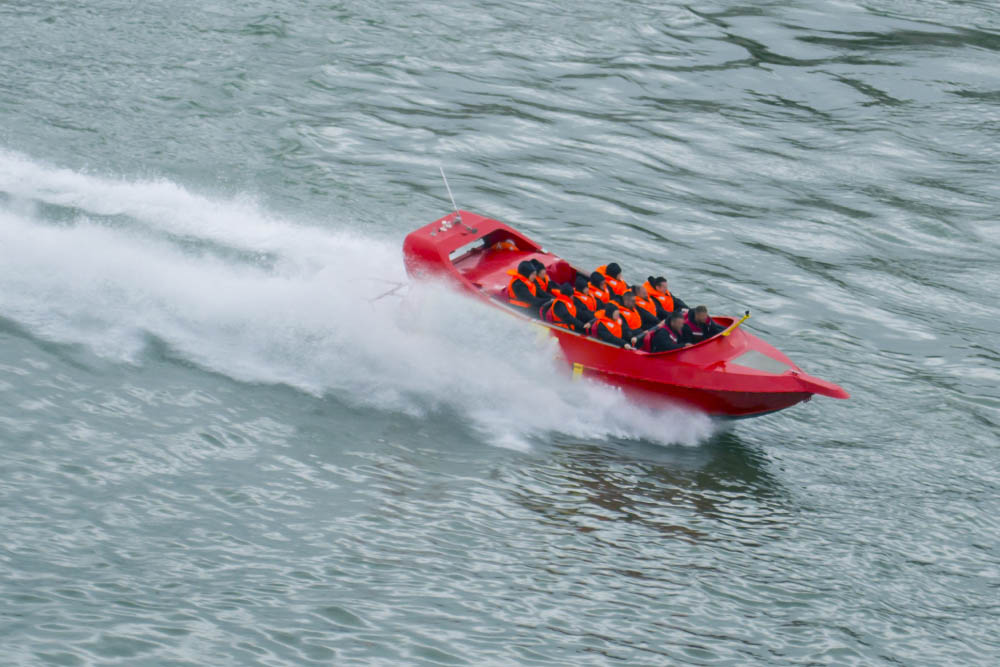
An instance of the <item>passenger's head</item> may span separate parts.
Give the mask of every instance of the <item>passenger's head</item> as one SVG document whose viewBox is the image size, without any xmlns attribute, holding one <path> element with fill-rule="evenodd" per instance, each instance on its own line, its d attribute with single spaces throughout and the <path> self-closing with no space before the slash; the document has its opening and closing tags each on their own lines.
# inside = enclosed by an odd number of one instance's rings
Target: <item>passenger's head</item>
<svg viewBox="0 0 1000 667">
<path fill-rule="evenodd" d="M 610 319 L 616 320 L 620 320 L 620 312 L 617 306 L 612 302 L 603 307 L 606 316 Z"/>
<path fill-rule="evenodd" d="M 635 308 L 635 296 L 634 291 L 628 290 L 621 294 L 622 302 L 625 307 L 631 309 Z"/>
<path fill-rule="evenodd" d="M 606 288 L 606 282 L 604 277 L 599 273 L 595 271 L 590 276 L 589 280 L 590 284 L 602 290 Z"/>
<path fill-rule="evenodd" d="M 669 315 L 668 322 L 669 326 L 677 332 L 681 332 L 684 325 L 684 314 L 680 311 L 675 311 Z"/>
<path fill-rule="evenodd" d="M 536 259 L 530 260 L 534 267 L 536 274 L 537 278 L 546 278 L 546 269 L 544 264 L 540 261 Z"/>
<path fill-rule="evenodd" d="M 637 297 L 644 298 L 648 297 L 649 295 L 645 285 L 640 285 L 636 284 L 631 288 Z"/>
<path fill-rule="evenodd" d="M 695 307 L 692 311 L 693 315 L 693 319 L 699 324 L 703 324 L 707 322 L 709 316 L 707 307 L 703 305 L 700 305 Z"/>
<path fill-rule="evenodd" d="M 535 268 L 532 262 L 527 260 L 519 263 L 517 268 L 517 272 L 523 277 L 528 279 L 532 279 L 535 275 Z"/>
<path fill-rule="evenodd" d="M 585 292 L 587 288 L 588 282 L 587 278 L 581 274 L 577 274 L 575 281 L 575 289 L 580 292 Z"/>
<path fill-rule="evenodd" d="M 557 286 L 557 288 L 560 294 L 569 297 L 571 297 L 573 293 L 573 286 L 569 283 L 564 283 Z"/>
<path fill-rule="evenodd" d="M 668 282 L 666 278 L 662 276 L 654 278 L 650 281 L 654 288 L 661 292 L 665 292 L 668 288 Z"/>
<path fill-rule="evenodd" d="M 620 266 L 616 263 L 612 262 L 606 266 L 606 274 L 611 277 L 616 279 L 620 276 L 621 272 Z"/>
</svg>

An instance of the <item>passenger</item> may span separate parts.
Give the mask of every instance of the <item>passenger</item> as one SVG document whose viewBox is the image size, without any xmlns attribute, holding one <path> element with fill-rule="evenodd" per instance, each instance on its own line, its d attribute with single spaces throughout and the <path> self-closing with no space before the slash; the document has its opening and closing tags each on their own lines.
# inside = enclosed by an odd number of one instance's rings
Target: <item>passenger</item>
<svg viewBox="0 0 1000 667">
<path fill-rule="evenodd" d="M 572 294 L 572 288 L 568 283 L 552 289 L 553 300 L 541 308 L 542 319 L 554 325 L 581 333 L 585 332 L 586 323 L 577 317 L 578 310 L 571 296 L 566 296 Z"/>
<path fill-rule="evenodd" d="M 669 315 L 667 326 L 662 326 L 648 331 L 636 341 L 637 348 L 643 351 L 653 353 L 679 349 L 691 345 L 684 339 L 684 315 L 679 311 Z"/>
<path fill-rule="evenodd" d="M 611 293 L 608 289 L 603 275 L 595 271 L 590 276 L 589 280 L 588 293 L 595 298 L 598 303 L 598 307 L 611 301 Z"/>
<path fill-rule="evenodd" d="M 606 279 L 607 287 L 615 297 L 619 297 L 629 288 L 625 281 L 620 279 L 621 269 L 617 263 L 613 262 L 597 268 L 596 272 L 602 275 Z"/>
<path fill-rule="evenodd" d="M 596 298 L 587 291 L 588 282 L 585 276 L 578 274 L 575 283 L 575 288 L 573 292 L 573 301 L 577 311 L 577 318 L 585 322 L 589 322 L 594 319 L 594 313 L 598 308 L 598 303 Z"/>
<path fill-rule="evenodd" d="M 621 310 L 625 319 L 633 331 L 645 331 L 659 325 L 661 321 L 655 314 L 655 307 L 652 306 L 653 302 L 646 301 L 653 308 L 652 312 L 644 307 L 640 307 L 638 299 L 632 289 L 622 293 L 622 298 L 623 304 Z"/>
<path fill-rule="evenodd" d="M 710 338 L 724 331 L 724 327 L 715 322 L 709 315 L 707 307 L 703 305 L 699 305 L 692 309 L 688 310 L 685 316 L 685 328 L 692 343 L 697 343 Z"/>
<path fill-rule="evenodd" d="M 635 340 L 628 327 L 623 321 L 617 305 L 611 302 L 596 312 L 594 321 L 589 327 L 589 333 L 605 342 L 618 347 L 630 350 L 635 349 L 630 342 Z"/>
<path fill-rule="evenodd" d="M 551 287 L 550 282 L 547 276 L 545 265 L 540 261 L 536 259 L 532 259 L 531 262 L 534 266 L 536 273 L 535 282 L 540 290 L 539 295 L 546 294 L 551 296 Z"/>
<path fill-rule="evenodd" d="M 642 285 L 637 285 L 632 288 L 636 295 L 636 303 L 639 308 L 644 310 L 650 314 L 660 322 L 665 321 L 669 316 L 671 311 L 666 311 L 660 301 L 654 298 L 650 294 L 652 288 L 648 281 Z"/>
<path fill-rule="evenodd" d="M 668 280 L 661 276 L 656 278 L 649 277 L 645 286 L 650 297 L 656 300 L 662 307 L 664 311 L 668 314 L 678 310 L 684 310 L 689 307 L 678 297 L 672 295 L 668 288 Z"/>
<path fill-rule="evenodd" d="M 511 276 L 507 289 L 508 303 L 523 311 L 527 316 L 538 317 L 540 307 L 551 299 L 546 295 L 540 295 L 535 282 L 535 269 L 531 261 L 523 261 L 518 264 L 517 270 L 510 270 L 506 273 Z"/>
</svg>

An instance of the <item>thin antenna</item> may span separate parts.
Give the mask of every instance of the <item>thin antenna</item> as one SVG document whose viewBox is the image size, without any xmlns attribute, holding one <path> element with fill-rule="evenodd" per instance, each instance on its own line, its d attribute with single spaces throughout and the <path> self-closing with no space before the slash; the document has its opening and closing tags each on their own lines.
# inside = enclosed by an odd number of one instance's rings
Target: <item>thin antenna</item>
<svg viewBox="0 0 1000 667">
<path fill-rule="evenodd" d="M 455 224 L 456 222 L 462 225 L 468 233 L 475 233 L 477 229 L 465 224 L 461 217 L 458 207 L 449 185 L 445 174 L 441 165 L 438 166 L 453 206 L 455 213 L 455 219 L 449 223 L 444 223 L 439 231 L 445 231 Z"/>
<path fill-rule="evenodd" d="M 446 186 L 447 191 L 453 205 L 454 210 L 456 214 L 455 220 L 460 223 L 462 222 L 458 207 L 456 203 L 445 174 L 441 165 L 439 165 L 439 169 L 442 177 Z"/>
</svg>

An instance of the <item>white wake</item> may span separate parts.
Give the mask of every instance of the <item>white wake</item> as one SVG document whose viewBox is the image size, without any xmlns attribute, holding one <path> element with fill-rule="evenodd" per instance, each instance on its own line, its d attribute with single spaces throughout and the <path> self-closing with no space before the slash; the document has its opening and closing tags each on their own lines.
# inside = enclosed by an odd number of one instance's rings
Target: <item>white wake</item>
<svg viewBox="0 0 1000 667">
<path fill-rule="evenodd" d="M 570 381 L 553 342 L 539 343 L 533 330 L 499 312 L 434 285 L 415 286 L 405 302 L 392 297 L 370 304 L 368 298 L 405 279 L 399 240 L 391 243 L 277 218 L 249 201 L 202 196 L 168 181 L 131 181 L 101 177 L 41 165 L 22 156 L 0 153 L 0 314 L 49 340 L 85 345 L 102 357 L 140 365 L 151 335 L 168 345 L 172 353 L 200 366 L 244 382 L 286 384 L 318 396 L 332 395 L 343 402 L 423 416 L 445 409 L 468 417 L 472 426 L 499 444 L 522 447 L 532 436 L 554 431 L 587 439 L 610 437 L 643 439 L 665 443 L 695 443 L 711 434 L 709 418 L 682 410 L 653 410 L 634 405 L 616 390 L 595 383 Z"/>
</svg>

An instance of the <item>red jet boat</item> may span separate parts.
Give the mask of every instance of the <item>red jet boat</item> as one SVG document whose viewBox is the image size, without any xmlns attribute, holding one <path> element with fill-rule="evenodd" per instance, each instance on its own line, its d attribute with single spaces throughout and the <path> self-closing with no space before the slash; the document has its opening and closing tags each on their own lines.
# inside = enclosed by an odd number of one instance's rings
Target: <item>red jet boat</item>
<svg viewBox="0 0 1000 667">
<path fill-rule="evenodd" d="M 837 385 L 806 374 L 784 354 L 739 326 L 744 321 L 729 317 L 713 317 L 726 331 L 687 348 L 657 353 L 621 349 L 593 338 L 529 318 L 506 303 L 508 270 L 515 269 L 520 261 L 536 258 L 545 265 L 550 279 L 556 283 L 573 282 L 579 270 L 502 222 L 465 211 L 456 211 L 407 235 L 403 247 L 405 264 L 410 277 L 443 279 L 474 296 L 537 326 L 546 327 L 557 340 L 574 376 L 594 377 L 644 399 L 659 398 L 689 406 L 713 416 L 735 418 L 758 416 L 780 410 L 821 395 L 845 400 L 850 395 Z"/>
</svg>

